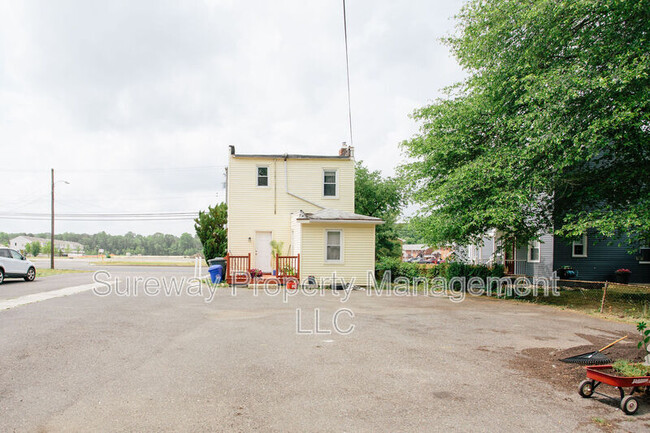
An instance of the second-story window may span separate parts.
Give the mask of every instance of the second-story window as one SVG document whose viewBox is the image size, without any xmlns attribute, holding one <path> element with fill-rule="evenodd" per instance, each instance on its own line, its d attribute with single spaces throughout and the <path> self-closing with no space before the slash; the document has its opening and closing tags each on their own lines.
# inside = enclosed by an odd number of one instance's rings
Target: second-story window
<svg viewBox="0 0 650 433">
<path fill-rule="evenodd" d="M 264 166 L 261 166 L 257 167 L 257 186 L 262 187 L 266 187 L 270 184 L 269 183 L 268 167 Z"/>
<path fill-rule="evenodd" d="M 323 173 L 323 195 L 326 197 L 337 197 L 337 170 L 329 170 L 325 169 Z"/>
</svg>

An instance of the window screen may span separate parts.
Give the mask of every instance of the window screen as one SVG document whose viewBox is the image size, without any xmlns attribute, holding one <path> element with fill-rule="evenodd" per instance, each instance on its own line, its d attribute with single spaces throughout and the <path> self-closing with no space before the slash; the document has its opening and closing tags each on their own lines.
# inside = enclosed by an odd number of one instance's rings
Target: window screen
<svg viewBox="0 0 650 433">
<path fill-rule="evenodd" d="M 260 186 L 268 186 L 269 182 L 268 175 L 268 167 L 258 167 L 257 170 L 257 185 Z"/>
<path fill-rule="evenodd" d="M 337 174 L 335 170 L 324 170 L 324 196 L 329 197 L 335 197 L 337 189 Z"/>
<path fill-rule="evenodd" d="M 327 231 L 327 254 L 326 259 L 329 261 L 337 261 L 341 260 L 341 231 Z"/>
</svg>

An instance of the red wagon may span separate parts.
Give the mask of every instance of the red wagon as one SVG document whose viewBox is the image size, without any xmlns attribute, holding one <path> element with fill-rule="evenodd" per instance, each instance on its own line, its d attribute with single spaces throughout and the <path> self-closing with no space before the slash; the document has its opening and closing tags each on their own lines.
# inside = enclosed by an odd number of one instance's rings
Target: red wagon
<svg viewBox="0 0 650 433">
<path fill-rule="evenodd" d="M 644 387 L 650 387 L 650 376 L 630 377 L 618 376 L 607 370 L 612 370 L 612 365 L 599 365 L 597 366 L 586 366 L 588 380 L 582 381 L 579 386 L 579 393 L 582 397 L 587 398 L 591 397 L 595 392 L 596 388 L 603 383 L 617 388 L 620 393 L 620 407 L 626 414 L 630 415 L 634 414 L 638 410 L 639 402 L 638 398 L 632 395 L 640 391 Z M 626 396 L 624 388 L 632 388 L 631 392 Z"/>
</svg>

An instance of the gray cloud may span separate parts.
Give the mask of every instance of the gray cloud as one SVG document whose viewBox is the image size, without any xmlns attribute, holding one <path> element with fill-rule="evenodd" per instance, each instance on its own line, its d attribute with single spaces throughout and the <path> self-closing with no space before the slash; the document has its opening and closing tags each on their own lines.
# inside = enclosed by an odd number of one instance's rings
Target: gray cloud
<svg viewBox="0 0 650 433">
<path fill-rule="evenodd" d="M 15 1 L 0 1 L 0 148 L 13 161 L 9 180 L 0 186 L 0 193 L 10 203 L 23 203 L 23 211 L 46 212 L 49 166 L 72 179 L 61 189 L 61 204 L 67 212 L 119 211 L 182 211 L 206 208 L 221 187 L 221 170 L 143 170 L 139 172 L 120 169 L 225 165 L 227 144 L 235 144 L 241 152 L 274 152 L 335 153 L 341 141 L 349 142 L 341 3 L 333 0 L 235 1 Z M 396 143 L 411 136 L 417 128 L 407 114 L 439 95 L 439 89 L 462 78 L 462 71 L 437 39 L 453 30 L 451 18 L 460 8 L 461 2 L 350 0 L 348 8 L 355 153 L 371 167 L 391 174 L 401 155 Z M 192 223 L 135 225 L 90 223 L 65 226 L 61 229 L 117 232 L 192 231 Z M 47 224 L 0 221 L 0 231 L 47 231 Z M 26 197 L 42 196 L 42 200 L 25 206 Z"/>
</svg>

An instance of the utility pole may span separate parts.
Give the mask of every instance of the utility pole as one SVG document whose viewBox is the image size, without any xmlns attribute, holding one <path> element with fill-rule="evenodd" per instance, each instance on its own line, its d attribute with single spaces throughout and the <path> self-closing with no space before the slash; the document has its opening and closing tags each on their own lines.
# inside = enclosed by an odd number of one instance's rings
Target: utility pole
<svg viewBox="0 0 650 433">
<path fill-rule="evenodd" d="M 50 263 L 51 269 L 54 269 L 54 170 L 52 167 L 51 172 L 51 244 L 50 259 Z"/>
</svg>

